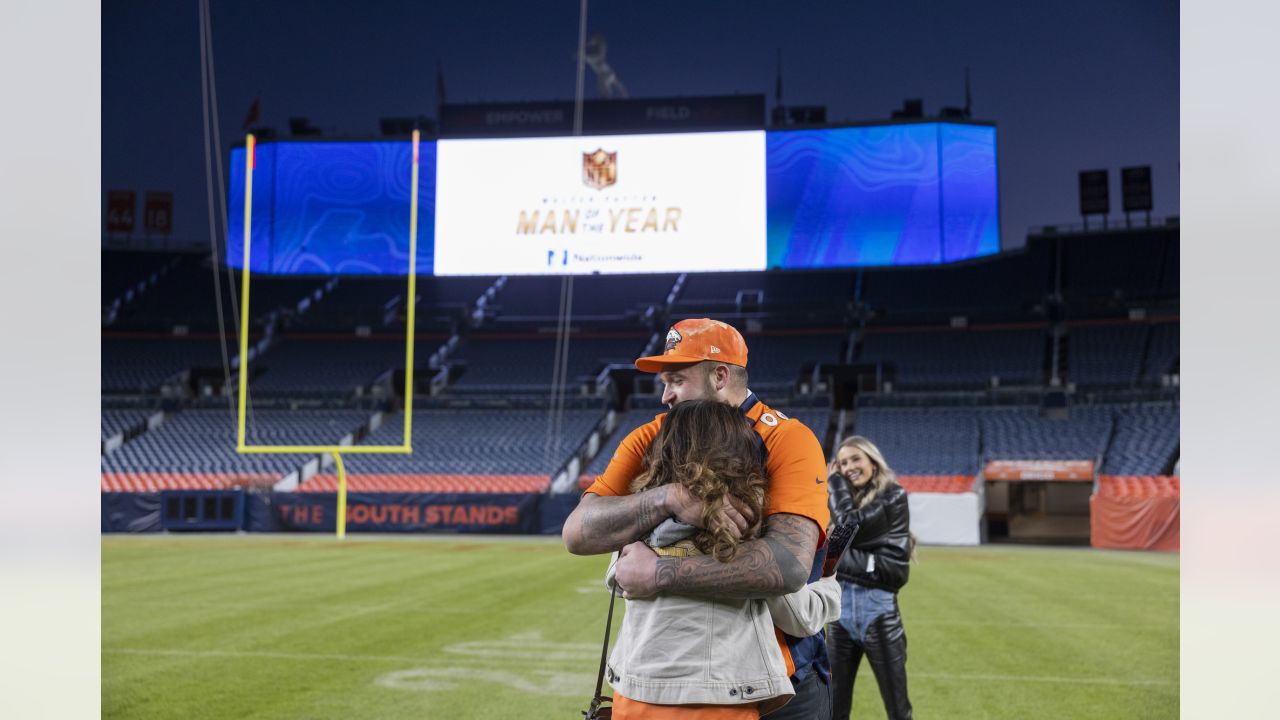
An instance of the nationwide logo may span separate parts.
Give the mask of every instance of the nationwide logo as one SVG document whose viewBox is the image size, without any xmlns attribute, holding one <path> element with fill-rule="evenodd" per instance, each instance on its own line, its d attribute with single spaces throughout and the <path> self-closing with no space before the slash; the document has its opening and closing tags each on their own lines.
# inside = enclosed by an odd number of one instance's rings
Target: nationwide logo
<svg viewBox="0 0 1280 720">
<path fill-rule="evenodd" d="M 617 178 L 617 166 L 616 162 L 617 152 L 609 153 L 600 148 L 591 153 L 583 153 L 583 182 L 586 186 L 599 190 L 614 185 Z"/>
</svg>

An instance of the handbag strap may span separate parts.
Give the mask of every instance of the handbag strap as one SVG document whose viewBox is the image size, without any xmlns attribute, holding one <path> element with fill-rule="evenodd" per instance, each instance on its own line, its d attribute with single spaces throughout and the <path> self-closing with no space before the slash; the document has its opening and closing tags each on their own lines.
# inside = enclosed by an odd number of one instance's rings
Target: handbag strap
<svg viewBox="0 0 1280 720">
<path fill-rule="evenodd" d="M 601 694 L 607 660 L 608 645 L 611 628 L 611 622 L 617 591 L 617 584 L 615 581 L 612 588 L 600 663 L 595 693 L 590 707 L 593 714 L 604 699 Z"/>
</svg>

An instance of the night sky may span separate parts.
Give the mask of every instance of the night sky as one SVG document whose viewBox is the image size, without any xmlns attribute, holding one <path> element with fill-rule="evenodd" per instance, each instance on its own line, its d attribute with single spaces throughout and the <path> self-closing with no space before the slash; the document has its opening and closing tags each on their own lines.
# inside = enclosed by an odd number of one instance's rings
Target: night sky
<svg viewBox="0 0 1280 720">
<path fill-rule="evenodd" d="M 762 93 L 772 108 L 777 49 L 782 49 L 784 102 L 789 105 L 827 105 L 829 122 L 883 120 L 907 98 L 923 98 L 927 116 L 964 103 L 963 67 L 971 69 L 974 118 L 997 122 L 1004 247 L 1020 247 L 1029 226 L 1079 221 L 1076 181 L 1081 169 L 1110 168 L 1113 216 L 1120 215 L 1119 167 L 1151 164 L 1156 216 L 1179 214 L 1179 9 L 1172 0 L 942 3 L 902 0 L 898 2 L 596 1 L 590 5 L 588 30 L 608 37 L 608 60 L 633 97 Z M 250 102 L 261 94 L 261 124 L 287 137 L 289 116 L 305 116 L 327 136 L 376 137 L 380 116 L 436 115 L 436 60 L 442 63 L 449 102 L 573 99 L 579 2 L 416 2 L 312 0 L 212 0 L 212 19 L 223 154 L 238 139 Z M 169 190 L 175 193 L 175 237 L 194 243 L 208 241 L 201 105 L 198 3 L 194 0 L 104 0 L 102 7 L 102 189 Z M 587 69 L 586 97 L 595 97 L 594 76 Z"/>
</svg>

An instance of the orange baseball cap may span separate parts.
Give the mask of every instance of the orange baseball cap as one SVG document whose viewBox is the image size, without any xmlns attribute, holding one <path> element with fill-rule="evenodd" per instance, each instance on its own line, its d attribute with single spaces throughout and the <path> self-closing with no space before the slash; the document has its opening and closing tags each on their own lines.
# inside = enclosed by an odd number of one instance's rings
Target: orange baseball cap
<svg viewBox="0 0 1280 720">
<path fill-rule="evenodd" d="M 643 372 L 658 373 L 673 365 L 693 363 L 707 360 L 745 367 L 747 363 L 747 346 L 741 334 L 732 326 L 722 322 L 706 318 L 682 320 L 671 327 L 667 335 L 663 355 L 638 358 L 634 365 Z"/>
</svg>

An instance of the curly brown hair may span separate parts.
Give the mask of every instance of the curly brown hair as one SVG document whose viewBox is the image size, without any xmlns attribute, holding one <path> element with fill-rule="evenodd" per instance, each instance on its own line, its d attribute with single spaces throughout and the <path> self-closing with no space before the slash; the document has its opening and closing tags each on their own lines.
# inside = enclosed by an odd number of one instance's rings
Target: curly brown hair
<svg viewBox="0 0 1280 720">
<path fill-rule="evenodd" d="M 642 473 L 632 482 L 631 490 L 635 492 L 672 483 L 679 483 L 705 506 L 699 524 L 703 529 L 691 538 L 701 552 L 712 555 L 723 563 L 733 559 L 741 541 L 736 528 L 721 512 L 727 496 L 735 497 L 750 509 L 754 520 L 744 537 L 756 538 L 762 525 L 764 499 L 767 482 L 758 452 L 758 440 L 740 409 L 717 401 L 707 400 L 689 400 L 677 404 L 667 415 L 657 435 L 646 451 Z"/>
</svg>

